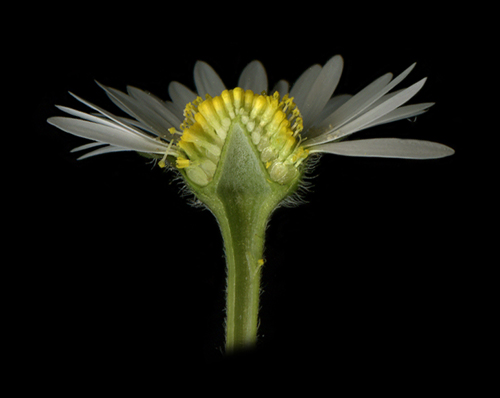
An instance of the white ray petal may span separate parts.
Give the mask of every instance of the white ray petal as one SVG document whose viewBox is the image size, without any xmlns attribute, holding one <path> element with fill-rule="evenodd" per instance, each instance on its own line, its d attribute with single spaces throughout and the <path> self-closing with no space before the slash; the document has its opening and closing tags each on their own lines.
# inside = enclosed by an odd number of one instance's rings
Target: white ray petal
<svg viewBox="0 0 500 398">
<path fill-rule="evenodd" d="M 116 89 L 105 86 L 97 82 L 97 83 L 106 93 L 112 102 L 119 107 L 125 112 L 153 130 L 161 137 L 169 137 L 170 135 L 168 129 L 175 126 L 169 122 L 163 117 L 149 108 L 148 104 L 142 101 L 139 101 L 132 97 Z"/>
<path fill-rule="evenodd" d="M 267 92 L 268 88 L 268 81 L 266 71 L 264 67 L 260 61 L 255 60 L 249 63 L 244 69 L 239 77 L 238 86 L 245 90 L 250 89 L 255 93 L 260 94 L 264 91 Z"/>
<path fill-rule="evenodd" d="M 131 149 L 118 147 L 110 145 L 106 146 L 90 152 L 77 158 L 77 160 L 82 160 L 98 155 L 116 152 L 131 151 Z"/>
<path fill-rule="evenodd" d="M 202 61 L 197 61 L 194 68 L 194 77 L 195 83 L 197 90 L 199 96 L 205 99 L 206 93 L 213 97 L 220 95 L 226 88 L 223 82 L 219 76 L 211 66 L 206 63 Z"/>
<path fill-rule="evenodd" d="M 74 109 L 59 105 L 55 105 L 56 107 L 64 112 L 82 119 L 109 126 L 114 127 L 122 128 L 124 125 L 137 127 L 149 132 L 152 133 L 152 137 L 149 138 L 152 139 L 156 142 L 156 138 L 152 138 L 157 136 L 156 132 L 147 126 L 143 125 L 140 121 L 123 117 L 114 116 L 113 121 L 107 118 L 100 115 L 93 115 L 82 112 Z M 119 121 L 122 124 L 118 124 Z"/>
<path fill-rule="evenodd" d="M 125 118 L 118 117 L 107 111 L 85 100 L 70 92 L 69 92 L 73 97 L 84 104 L 93 109 L 105 117 L 115 122 L 119 127 L 123 128 L 128 131 L 153 142 L 156 142 L 155 138 L 143 131 L 136 128 L 132 125 L 128 123 Z"/>
<path fill-rule="evenodd" d="M 86 144 L 73 148 L 70 152 L 72 153 L 81 151 L 97 147 L 97 146 L 101 146 L 105 145 L 105 143 L 99 142 L 93 142 Z"/>
<path fill-rule="evenodd" d="M 392 75 L 391 73 L 387 73 L 374 81 L 355 95 L 341 107 L 334 112 L 331 116 L 322 121 L 320 126 L 316 126 L 325 132 L 331 130 L 336 130 L 340 128 L 345 124 L 352 120 L 356 117 L 361 114 L 371 105 L 385 94 L 394 88 L 398 84 L 412 71 L 416 64 L 414 63 L 394 79 L 391 81 Z"/>
<path fill-rule="evenodd" d="M 64 131 L 77 136 L 137 151 L 151 153 L 164 153 L 168 147 L 165 143 L 158 141 L 152 141 L 131 132 L 118 126 L 114 127 L 78 119 L 63 117 L 50 117 L 47 121 L 56 127 Z"/>
<path fill-rule="evenodd" d="M 336 140 L 340 138 L 354 133 L 362 129 L 366 126 L 392 111 L 412 98 L 422 87 L 425 83 L 426 77 L 381 104 L 348 123 L 339 129 L 333 130 L 333 132 L 321 135 L 309 140 L 304 144 L 307 146 L 316 145 L 327 142 Z"/>
<path fill-rule="evenodd" d="M 154 95 L 146 92 L 135 87 L 131 86 L 127 86 L 127 90 L 129 94 L 136 99 L 139 103 L 143 103 L 146 105 L 145 110 L 147 114 L 154 112 L 165 120 L 174 127 L 178 127 L 182 121 L 173 113 L 167 107 L 165 102 Z"/>
<path fill-rule="evenodd" d="M 414 159 L 432 159 L 446 157 L 454 154 L 454 150 L 442 144 L 426 141 L 406 139 L 387 138 L 385 139 L 371 139 L 336 142 L 319 145 L 311 149 L 311 153 L 315 152 L 328 153 L 347 156 L 368 157 L 399 158 Z"/>
<path fill-rule="evenodd" d="M 158 132 L 150 127 L 145 125 L 141 122 L 135 119 L 133 119 L 125 117 L 120 117 L 118 116 L 115 118 L 125 123 L 138 128 L 147 132 L 151 133 L 151 138 L 155 141 L 157 136 L 158 138 Z M 164 139 L 168 141 L 170 141 L 171 135 L 167 137 L 161 137 Z"/>
<path fill-rule="evenodd" d="M 312 85 L 301 107 L 299 107 L 304 121 L 304 130 L 306 130 L 312 125 L 316 118 L 321 112 L 333 93 L 337 86 L 341 76 L 343 67 L 343 60 L 340 55 L 336 55 L 329 60 L 322 68 L 318 76 Z"/>
<path fill-rule="evenodd" d="M 360 112 L 358 116 L 363 114 L 367 112 L 386 101 L 389 99 L 405 90 L 405 88 L 400 89 L 396 90 L 384 95 L 371 104 L 367 107 L 361 112 Z"/>
<path fill-rule="evenodd" d="M 184 116 L 183 114 L 184 108 L 180 108 L 175 104 L 171 101 L 166 100 L 164 103 L 168 110 L 176 116 L 178 120 L 184 120 Z M 184 104 L 187 105 L 187 104 L 188 103 Z"/>
<path fill-rule="evenodd" d="M 349 100 L 353 96 L 349 94 L 341 94 L 333 97 L 328 101 L 321 112 L 316 119 L 321 125 L 321 121 L 332 114 L 333 112 Z M 321 133 L 321 130 L 317 130 L 314 126 L 312 128 L 308 129 L 304 135 L 311 138 L 316 136 Z"/>
<path fill-rule="evenodd" d="M 76 117 L 96 123 L 105 125 L 113 127 L 122 127 L 121 125 L 117 125 L 117 123 L 111 120 L 101 117 L 85 113 L 74 109 L 58 105 L 54 105 L 59 109 L 64 112 Z"/>
<path fill-rule="evenodd" d="M 323 129 L 332 127 L 338 128 L 353 118 L 367 107 L 374 97 L 374 95 L 382 90 L 389 83 L 392 78 L 392 73 L 387 73 L 374 81 L 355 95 L 348 101 L 340 107 L 328 117 L 322 121 L 320 125 L 317 126 L 318 129 Z"/>
<path fill-rule="evenodd" d="M 294 98 L 294 101 L 298 108 L 300 110 L 314 82 L 317 78 L 321 71 L 321 65 L 316 64 L 305 70 L 292 87 L 290 93 L 290 97 Z"/>
<path fill-rule="evenodd" d="M 272 90 L 270 94 L 274 94 L 274 92 L 277 92 L 281 95 L 279 96 L 284 96 L 284 95 L 289 93 L 290 86 L 288 81 L 284 80 L 279 80 L 281 81 L 278 81 Z"/>
<path fill-rule="evenodd" d="M 117 122 L 121 122 L 120 126 L 125 125 L 132 127 L 136 127 L 140 129 L 141 134 L 145 134 L 141 131 L 145 131 L 151 133 L 151 136 L 145 136 L 156 142 L 158 136 L 158 132 L 150 127 L 145 125 L 141 122 L 135 119 L 125 117 L 117 116 L 113 116 Z M 98 123 L 107 124 L 105 123 L 110 121 L 104 117 L 100 115 L 89 115 L 96 118 Z M 172 136 L 169 133 L 169 136 L 161 138 L 169 142 Z M 84 115 L 88 115 L 86 114 L 72 109 L 74 116 L 78 112 Z M 65 107 L 56 106 L 64 110 Z M 117 123 L 111 123 L 114 127 Z M 168 108 L 169 104 L 164 103 Z M 78 116 L 85 119 L 83 116 Z M 65 109 L 70 109 L 69 107 Z M 91 119 L 86 119 L 88 120 L 93 120 Z M 172 106 L 174 105 L 170 103 Z"/>
<path fill-rule="evenodd" d="M 365 129 L 382 124 L 404 119 L 408 119 L 424 113 L 432 106 L 436 103 L 422 103 L 420 104 L 416 104 L 404 106 L 396 109 L 390 112 L 384 116 L 366 125 L 363 129 Z"/>
<path fill-rule="evenodd" d="M 176 81 L 174 81 L 169 84 L 168 90 L 170 97 L 177 108 L 184 110 L 187 104 L 194 101 L 197 97 L 197 94 L 192 91 L 184 85 Z"/>
</svg>

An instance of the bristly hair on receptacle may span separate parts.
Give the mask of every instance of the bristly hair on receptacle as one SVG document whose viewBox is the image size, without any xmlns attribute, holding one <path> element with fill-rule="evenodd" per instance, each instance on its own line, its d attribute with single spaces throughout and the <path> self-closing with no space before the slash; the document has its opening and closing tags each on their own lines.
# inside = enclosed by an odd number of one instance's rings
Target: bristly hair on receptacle
<svg viewBox="0 0 500 398">
<path fill-rule="evenodd" d="M 200 201 L 187 183 L 180 170 L 175 167 L 175 160 L 171 162 L 170 158 L 167 158 L 168 161 L 165 164 L 164 172 L 170 172 L 173 176 L 171 180 L 171 184 L 176 184 L 179 190 L 180 197 L 187 200 L 188 205 L 195 208 L 206 209 L 208 210 L 208 208 L 204 203 Z"/>
<path fill-rule="evenodd" d="M 313 184 L 311 180 L 317 177 L 313 173 L 322 156 L 322 153 L 313 153 L 303 162 L 302 167 L 303 167 L 302 176 L 296 191 L 287 197 L 277 206 L 275 210 L 281 207 L 290 208 L 294 208 L 309 202 L 304 198 L 308 193 L 312 191 Z M 179 186 L 179 193 L 182 198 L 185 198 L 191 207 L 209 210 L 209 208 L 201 201 L 197 197 L 191 188 L 186 182 L 181 172 L 171 163 L 166 163 L 170 165 L 165 168 L 165 172 L 172 172 L 174 177 L 171 181 Z"/>
<path fill-rule="evenodd" d="M 315 153 L 308 156 L 308 157 L 303 163 L 302 167 L 304 167 L 303 174 L 299 183 L 297 190 L 292 194 L 284 199 L 278 206 L 279 207 L 293 208 L 309 202 L 304 198 L 312 189 L 313 185 L 314 184 L 310 181 L 318 176 L 312 174 L 318 164 L 322 154 Z"/>
</svg>

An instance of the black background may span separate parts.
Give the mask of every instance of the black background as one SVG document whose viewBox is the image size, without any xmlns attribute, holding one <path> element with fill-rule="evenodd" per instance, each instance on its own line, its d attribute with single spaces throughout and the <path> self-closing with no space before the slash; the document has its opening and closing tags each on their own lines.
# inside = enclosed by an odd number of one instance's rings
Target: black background
<svg viewBox="0 0 500 398">
<path fill-rule="evenodd" d="M 40 25 L 23 48 L 22 81 L 29 83 L 29 131 L 22 135 L 27 147 L 16 173 L 21 174 L 16 203 L 22 215 L 14 234 L 19 258 L 20 286 L 13 301 L 22 304 L 20 328 L 36 370 L 49 362 L 69 380 L 85 375 L 90 381 L 124 369 L 164 377 L 171 365 L 182 371 L 217 369 L 226 365 L 314 368 L 342 378 L 382 374 L 423 381 L 435 379 L 462 355 L 455 349 L 463 327 L 461 314 L 468 310 L 464 271 L 458 260 L 464 255 L 462 239 L 466 148 L 463 113 L 458 111 L 459 98 L 457 61 L 469 51 L 455 24 L 443 33 L 441 16 L 432 6 L 417 10 L 375 10 L 325 11 L 322 7 L 233 11 L 230 16 L 185 6 L 183 12 L 161 11 L 147 4 L 108 12 L 87 6 L 41 12 Z M 312 187 L 298 208 L 279 208 L 273 216 L 267 234 L 258 349 L 244 356 L 227 358 L 223 355 L 225 266 L 219 228 L 210 212 L 189 206 L 172 174 L 166 173 L 133 153 L 117 153 L 79 161 L 68 151 L 86 141 L 62 132 L 46 123 L 48 117 L 61 114 L 55 104 L 87 110 L 68 94 L 68 90 L 108 110 L 120 113 L 93 80 L 123 90 L 128 83 L 168 99 L 168 83 L 175 79 L 194 89 L 192 70 L 197 59 L 205 60 L 216 69 L 228 87 L 234 86 L 243 67 L 254 58 L 264 62 L 271 86 L 282 77 L 292 82 L 313 63 L 323 64 L 336 53 L 344 56 L 344 72 L 336 93 L 355 93 L 385 72 L 400 73 L 415 61 L 418 65 L 402 85 L 407 86 L 427 76 L 429 81 L 411 102 L 436 102 L 429 112 L 413 122 L 402 121 L 363 131 L 358 137 L 395 137 L 425 139 L 443 143 L 457 150 L 454 156 L 440 160 L 420 161 L 324 156 L 312 175 Z"/>
</svg>

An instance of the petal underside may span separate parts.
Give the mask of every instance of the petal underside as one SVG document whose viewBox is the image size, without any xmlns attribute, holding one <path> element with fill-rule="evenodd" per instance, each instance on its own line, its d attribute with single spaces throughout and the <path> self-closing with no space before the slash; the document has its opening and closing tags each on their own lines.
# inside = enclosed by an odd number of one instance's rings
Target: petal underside
<svg viewBox="0 0 500 398">
<path fill-rule="evenodd" d="M 111 126 L 92 122 L 85 120 L 63 117 L 50 117 L 47 122 L 64 131 L 77 136 L 120 147 L 142 152 L 155 153 L 163 153 L 167 150 L 167 145 L 159 141 L 150 140 L 142 137 L 118 126 Z"/>
<path fill-rule="evenodd" d="M 346 156 L 367 157 L 398 158 L 411 159 L 434 159 L 449 156 L 454 154 L 454 150 L 442 144 L 427 141 L 408 139 L 385 138 L 373 139 L 346 141 L 328 143 L 316 146 L 310 150 L 312 152 L 327 153 Z"/>
<path fill-rule="evenodd" d="M 366 127 L 372 124 L 379 119 L 405 103 L 415 95 L 423 86 L 425 84 L 426 78 L 425 78 L 395 95 L 392 96 L 378 105 L 365 112 L 339 128 L 335 126 L 327 133 L 318 135 L 317 137 L 313 138 L 306 143 L 307 146 L 316 145 L 337 140 L 361 130 Z"/>
</svg>

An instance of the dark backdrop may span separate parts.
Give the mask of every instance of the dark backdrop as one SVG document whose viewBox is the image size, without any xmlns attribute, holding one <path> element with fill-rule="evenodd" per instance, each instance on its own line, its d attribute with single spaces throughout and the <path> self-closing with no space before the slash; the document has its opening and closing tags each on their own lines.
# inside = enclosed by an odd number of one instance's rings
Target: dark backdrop
<svg viewBox="0 0 500 398">
<path fill-rule="evenodd" d="M 457 260 L 463 248 L 458 241 L 463 224 L 461 201 L 464 191 L 462 167 L 465 154 L 462 112 L 457 112 L 457 63 L 468 49 L 452 25 L 447 35 L 441 28 L 442 17 L 432 8 L 380 16 L 368 10 L 331 13 L 311 7 L 285 14 L 240 13 L 218 20 L 203 12 L 186 11 L 180 16 L 145 6 L 109 14 L 83 7 L 47 15 L 22 53 L 28 68 L 20 73 L 29 85 L 29 129 L 21 134 L 27 145 L 20 171 L 20 204 L 23 210 L 21 257 L 31 259 L 20 265 L 23 275 L 22 296 L 34 351 L 64 363 L 107 369 L 142 363 L 161 372 L 171 362 L 192 368 L 231 361 L 222 356 L 223 339 L 225 267 L 221 240 L 214 217 L 206 210 L 190 207 L 171 176 L 131 152 L 112 154 L 79 161 L 68 151 L 86 141 L 66 134 L 45 123 L 47 117 L 61 114 L 55 104 L 86 110 L 68 94 L 68 90 L 112 112 L 119 112 L 93 80 L 125 91 L 127 83 L 147 90 L 166 100 L 168 83 L 175 79 L 194 89 L 191 70 L 198 58 L 211 64 L 229 86 L 234 86 L 243 67 L 253 59 L 260 59 L 266 67 L 271 85 L 283 77 L 292 82 L 312 63 L 324 64 L 332 55 L 342 54 L 346 64 L 337 92 L 355 93 L 388 70 L 397 75 L 416 60 L 418 66 L 401 85 L 406 87 L 426 76 L 429 81 L 412 101 L 438 103 L 414 122 L 401 121 L 360 132 L 359 137 L 396 137 L 426 139 L 450 145 L 458 152 L 451 158 L 426 161 L 371 159 L 324 156 L 312 175 L 312 188 L 303 197 L 305 203 L 294 209 L 277 209 L 270 223 L 266 245 L 259 348 L 242 361 L 270 364 L 319 364 L 324 357 L 336 372 L 363 366 L 395 372 L 403 365 L 425 364 L 433 375 L 452 355 L 465 299 L 460 286 L 463 271 Z"/>
</svg>

